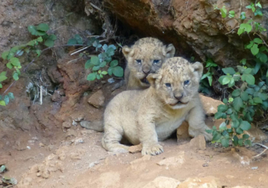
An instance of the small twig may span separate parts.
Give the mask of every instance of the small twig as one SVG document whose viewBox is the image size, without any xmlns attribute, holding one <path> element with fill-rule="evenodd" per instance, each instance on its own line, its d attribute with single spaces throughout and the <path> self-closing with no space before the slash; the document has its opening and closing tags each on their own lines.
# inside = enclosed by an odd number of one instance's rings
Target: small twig
<svg viewBox="0 0 268 188">
<path fill-rule="evenodd" d="M 268 149 L 268 146 L 258 143 L 254 143 L 267 149 Z"/>
<path fill-rule="evenodd" d="M 42 97 L 43 99 L 42 92 L 42 86 L 40 86 L 40 104 L 41 106 L 43 102 L 42 99 L 43 101 Z"/>
<path fill-rule="evenodd" d="M 76 54 L 80 52 L 85 50 L 91 46 L 87 46 L 74 52 L 70 54 L 71 56 Z"/>
<path fill-rule="evenodd" d="M 251 157 L 253 158 L 256 158 L 260 156 L 268 150 L 268 149 L 264 149 L 263 151 L 255 156 Z"/>
<path fill-rule="evenodd" d="M 100 11 L 103 11 L 101 9 L 92 3 L 90 3 L 91 6 Z"/>
<path fill-rule="evenodd" d="M 260 34 L 256 33 L 255 34 L 261 38 L 266 47 L 268 47 L 268 45 L 265 41 L 261 36 Z"/>
</svg>

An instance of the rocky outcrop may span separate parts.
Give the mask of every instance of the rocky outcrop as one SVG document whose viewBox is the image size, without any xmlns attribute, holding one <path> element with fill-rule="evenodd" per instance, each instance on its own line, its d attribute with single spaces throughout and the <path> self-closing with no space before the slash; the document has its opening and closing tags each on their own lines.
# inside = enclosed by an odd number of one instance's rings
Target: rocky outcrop
<svg viewBox="0 0 268 188">
<path fill-rule="evenodd" d="M 189 58 L 193 55 L 193 51 L 203 62 L 208 58 L 212 58 L 217 63 L 223 66 L 227 66 L 236 64 L 249 53 L 244 53 L 244 49 L 243 45 L 247 42 L 246 37 L 242 39 L 236 34 L 238 23 L 236 19 L 239 18 L 239 12 L 246 11 L 248 16 L 251 12 L 244 8 L 252 2 L 248 0 L 244 1 L 230 0 L 198 0 L 170 0 L 166 1 L 154 0 L 131 0 L 133 1 L 125 0 L 118 1 L 116 0 L 104 0 L 104 5 L 122 21 L 136 31 L 144 35 L 158 37 L 163 40 L 173 43 L 177 47 L 178 55 L 185 55 Z M 224 6 L 226 7 L 227 11 L 232 10 L 236 12 L 235 18 L 227 18 L 223 19 L 220 14 L 219 10 L 214 9 L 215 5 L 220 8 Z M 260 0 L 262 1 L 264 15 L 261 22 L 268 31 L 268 2 L 264 0 Z M 267 33 L 264 33 L 264 38 L 267 39 Z"/>
</svg>

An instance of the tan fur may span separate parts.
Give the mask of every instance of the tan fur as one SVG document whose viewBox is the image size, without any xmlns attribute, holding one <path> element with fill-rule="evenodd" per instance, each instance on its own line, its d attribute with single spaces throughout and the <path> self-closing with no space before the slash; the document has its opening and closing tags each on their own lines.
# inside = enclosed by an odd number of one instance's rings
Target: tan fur
<svg viewBox="0 0 268 188">
<path fill-rule="evenodd" d="M 104 115 L 104 135 L 102 140 L 102 144 L 105 149 L 112 152 L 127 152 L 129 147 L 119 143 L 123 137 L 133 144 L 137 144 L 142 143 L 142 154 L 156 155 L 163 152 L 162 146 L 158 144 L 158 140 L 163 140 L 170 136 L 182 123 L 185 119 L 189 124 L 189 134 L 193 137 L 203 134 L 208 141 L 213 138 L 204 130 L 209 129 L 204 121 L 204 114 L 198 93 L 199 82 L 202 75 L 203 69 L 202 64 L 198 62 L 191 64 L 185 59 L 179 57 L 175 57 L 167 60 L 161 69 L 155 74 L 151 74 L 147 77 L 151 85 L 148 89 L 142 90 L 131 90 L 122 92 L 113 98 L 106 108 Z M 189 83 L 185 82 L 189 79 Z M 171 87 L 167 87 L 170 83 Z"/>
<path fill-rule="evenodd" d="M 144 89 L 149 87 L 149 83 L 147 82 L 146 78 L 149 73 L 154 73 L 159 70 L 163 63 L 166 59 L 174 56 L 175 50 L 174 45 L 170 44 L 166 46 L 159 40 L 155 38 L 148 37 L 137 40 L 135 44 L 131 47 L 124 46 L 122 51 L 127 61 L 127 66 L 125 70 L 125 80 L 127 85 L 127 89 Z"/>
</svg>

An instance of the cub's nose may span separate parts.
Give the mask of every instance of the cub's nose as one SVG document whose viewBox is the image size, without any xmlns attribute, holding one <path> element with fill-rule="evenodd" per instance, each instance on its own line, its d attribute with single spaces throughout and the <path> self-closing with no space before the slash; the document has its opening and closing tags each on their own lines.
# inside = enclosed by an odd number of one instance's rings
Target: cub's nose
<svg viewBox="0 0 268 188">
<path fill-rule="evenodd" d="M 143 67 L 142 69 L 143 73 L 148 74 L 150 72 L 150 68 L 148 67 Z"/>
<path fill-rule="evenodd" d="M 174 97 L 179 101 L 181 101 L 182 97 L 183 99 L 183 94 L 175 94 Z"/>
</svg>

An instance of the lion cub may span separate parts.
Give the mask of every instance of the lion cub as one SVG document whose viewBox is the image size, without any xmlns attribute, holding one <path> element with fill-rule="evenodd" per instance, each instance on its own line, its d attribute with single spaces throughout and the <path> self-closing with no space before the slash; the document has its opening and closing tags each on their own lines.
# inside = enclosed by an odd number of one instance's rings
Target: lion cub
<svg viewBox="0 0 268 188">
<path fill-rule="evenodd" d="M 155 38 L 147 37 L 139 40 L 135 42 L 133 46 L 129 47 L 125 46 L 123 47 L 122 51 L 127 61 L 127 66 L 125 70 L 125 80 L 127 85 L 127 89 L 144 89 L 149 87 L 149 83 L 146 78 L 149 73 L 154 73 L 161 67 L 163 63 L 166 59 L 174 56 L 175 50 L 174 45 L 170 44 L 166 46 L 159 40 Z"/>
<path fill-rule="evenodd" d="M 203 71 L 203 67 L 201 63 L 197 62 L 193 64 L 182 58 L 178 57 L 174 57 L 167 60 L 157 74 L 149 74 L 147 78 L 150 83 L 150 88 L 143 90 L 131 90 L 122 92 L 113 98 L 108 105 L 104 113 L 104 135 L 102 139 L 102 144 L 105 149 L 112 152 L 127 152 L 129 147 L 120 143 L 121 139 L 125 138 L 133 144 L 137 144 L 142 143 L 142 154 L 156 155 L 162 153 L 163 149 L 157 140 L 163 140 L 170 136 L 181 124 L 185 119 L 189 124 L 189 134 L 194 137 L 202 133 L 208 141 L 213 137 L 204 130 L 209 129 L 204 121 L 204 112 L 198 95 L 199 82 Z"/>
</svg>

